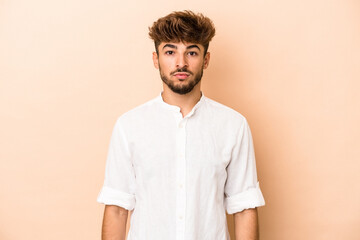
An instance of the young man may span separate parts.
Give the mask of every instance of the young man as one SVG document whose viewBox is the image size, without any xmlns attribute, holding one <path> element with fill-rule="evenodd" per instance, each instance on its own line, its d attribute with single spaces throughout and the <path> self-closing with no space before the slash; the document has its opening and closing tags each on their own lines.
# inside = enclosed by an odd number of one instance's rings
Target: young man
<svg viewBox="0 0 360 240">
<path fill-rule="evenodd" d="M 154 40 L 156 52 L 153 53 L 154 66 L 159 70 L 163 85 L 163 90 L 158 96 L 135 108 L 121 115 L 116 122 L 111 139 L 106 166 L 105 180 L 97 201 L 105 204 L 102 234 L 102 240 L 125 239 L 126 222 L 129 210 L 133 210 L 128 238 L 130 240 L 230 240 L 225 211 L 234 215 L 236 240 L 254 240 L 259 238 L 258 230 L 257 207 L 265 205 L 257 177 L 255 159 L 251 132 L 245 117 L 236 111 L 204 96 L 200 88 L 203 71 L 209 66 L 210 54 L 207 50 L 210 41 L 215 34 L 215 30 L 212 21 L 208 18 L 190 11 L 174 12 L 157 20 L 150 29 L 149 35 Z"/>
</svg>

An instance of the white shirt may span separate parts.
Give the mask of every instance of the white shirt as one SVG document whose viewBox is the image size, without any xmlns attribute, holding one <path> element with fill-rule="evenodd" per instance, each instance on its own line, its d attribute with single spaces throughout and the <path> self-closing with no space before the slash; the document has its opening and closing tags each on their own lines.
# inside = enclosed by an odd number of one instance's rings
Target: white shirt
<svg viewBox="0 0 360 240">
<path fill-rule="evenodd" d="M 116 205 L 132 211 L 128 240 L 230 240 L 227 224 L 225 210 L 231 214 L 247 209 L 266 205 L 257 178 L 255 159 L 252 137 L 247 121 L 243 115 L 230 108 L 204 96 L 203 91 L 201 98 L 189 113 L 183 117 L 179 107 L 164 102 L 161 93 L 155 98 L 126 112 L 118 118 L 114 127 L 110 143 L 106 165 L 104 184 L 96 200 L 107 205 Z"/>
</svg>

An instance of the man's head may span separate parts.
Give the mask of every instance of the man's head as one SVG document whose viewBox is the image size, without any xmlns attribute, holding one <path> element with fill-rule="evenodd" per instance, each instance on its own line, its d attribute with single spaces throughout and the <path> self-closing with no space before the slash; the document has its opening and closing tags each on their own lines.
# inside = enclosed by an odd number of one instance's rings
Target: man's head
<svg viewBox="0 0 360 240">
<path fill-rule="evenodd" d="M 156 52 L 153 53 L 154 66 L 159 69 L 161 78 L 166 85 L 174 92 L 180 94 L 185 94 L 191 91 L 201 80 L 203 73 L 203 69 L 207 68 L 210 56 L 208 49 L 209 43 L 215 34 L 215 29 L 211 20 L 201 14 L 196 14 L 190 11 L 185 11 L 181 12 L 174 12 L 157 20 L 149 30 L 149 36 L 154 41 Z"/>
</svg>

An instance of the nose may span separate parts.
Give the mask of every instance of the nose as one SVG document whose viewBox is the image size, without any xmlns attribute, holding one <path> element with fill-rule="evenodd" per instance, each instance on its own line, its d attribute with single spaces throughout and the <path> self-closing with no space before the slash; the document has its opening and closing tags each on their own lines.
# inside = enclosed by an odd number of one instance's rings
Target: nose
<svg viewBox="0 0 360 240">
<path fill-rule="evenodd" d="M 188 64 L 186 56 L 182 55 L 184 54 L 179 54 L 176 62 L 176 67 L 179 68 L 188 67 Z"/>
</svg>

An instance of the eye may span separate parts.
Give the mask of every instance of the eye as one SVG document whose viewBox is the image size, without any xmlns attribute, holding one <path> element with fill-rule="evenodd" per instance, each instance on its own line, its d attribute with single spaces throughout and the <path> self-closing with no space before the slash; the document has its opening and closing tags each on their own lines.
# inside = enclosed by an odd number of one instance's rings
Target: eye
<svg viewBox="0 0 360 240">
<path fill-rule="evenodd" d="M 165 53 L 166 55 L 170 55 L 174 54 L 174 51 L 166 51 Z"/>
<path fill-rule="evenodd" d="M 198 53 L 194 51 L 187 53 L 191 56 L 195 56 L 199 54 Z"/>
</svg>

